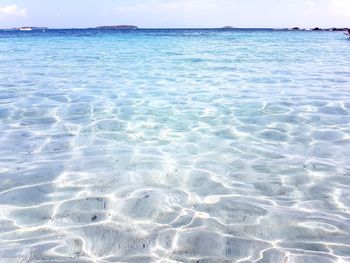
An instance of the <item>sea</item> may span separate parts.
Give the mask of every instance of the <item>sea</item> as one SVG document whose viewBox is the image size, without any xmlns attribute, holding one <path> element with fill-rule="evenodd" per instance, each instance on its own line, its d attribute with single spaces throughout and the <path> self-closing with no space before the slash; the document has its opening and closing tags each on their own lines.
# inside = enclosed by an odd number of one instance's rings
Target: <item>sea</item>
<svg viewBox="0 0 350 263">
<path fill-rule="evenodd" d="M 41 263 L 45 262 L 78 263 L 135 262 L 246 263 L 347 263 L 350 259 L 350 42 L 342 32 L 297 31 L 244 29 L 236 30 L 190 29 L 92 30 L 68 30 L 0 31 L 0 263 Z"/>
</svg>

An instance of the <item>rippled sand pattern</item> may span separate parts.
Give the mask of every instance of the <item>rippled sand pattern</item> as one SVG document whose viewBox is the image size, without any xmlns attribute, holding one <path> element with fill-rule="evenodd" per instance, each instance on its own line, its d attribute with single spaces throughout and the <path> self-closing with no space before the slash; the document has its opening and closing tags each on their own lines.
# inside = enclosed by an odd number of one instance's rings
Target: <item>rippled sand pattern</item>
<svg viewBox="0 0 350 263">
<path fill-rule="evenodd" d="M 0 262 L 216 262 L 242 262 L 313 263 L 350 262 L 350 76 L 349 43 L 340 33 L 177 31 L 96 32 L 92 31 L 48 31 L 44 33 L 0 33 Z"/>
</svg>

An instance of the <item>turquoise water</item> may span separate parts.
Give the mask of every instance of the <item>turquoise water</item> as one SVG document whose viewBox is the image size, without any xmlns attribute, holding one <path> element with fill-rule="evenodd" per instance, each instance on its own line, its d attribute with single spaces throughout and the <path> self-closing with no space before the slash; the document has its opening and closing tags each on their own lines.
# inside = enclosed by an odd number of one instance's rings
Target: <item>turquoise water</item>
<svg viewBox="0 0 350 263">
<path fill-rule="evenodd" d="M 0 262 L 260 262 L 350 262 L 350 43 L 342 33 L 316 32 L 185 30 L 142 30 L 136 31 L 50 30 L 45 32 L 0 32 Z"/>
</svg>

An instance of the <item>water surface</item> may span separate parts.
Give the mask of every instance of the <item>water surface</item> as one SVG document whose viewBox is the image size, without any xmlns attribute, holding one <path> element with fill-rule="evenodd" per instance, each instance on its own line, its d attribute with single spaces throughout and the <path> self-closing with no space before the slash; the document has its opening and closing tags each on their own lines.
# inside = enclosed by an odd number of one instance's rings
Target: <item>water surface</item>
<svg viewBox="0 0 350 263">
<path fill-rule="evenodd" d="M 350 42 L 339 32 L 297 32 L 242 30 L 145 30 L 131 31 L 49 30 L 45 32 L 0 32 L 0 262 L 293 262 L 350 262 Z"/>
</svg>

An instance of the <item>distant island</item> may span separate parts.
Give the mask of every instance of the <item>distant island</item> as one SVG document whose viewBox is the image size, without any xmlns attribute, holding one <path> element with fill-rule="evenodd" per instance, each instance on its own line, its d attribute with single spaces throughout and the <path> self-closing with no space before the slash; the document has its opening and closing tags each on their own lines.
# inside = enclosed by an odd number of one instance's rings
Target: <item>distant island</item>
<svg viewBox="0 0 350 263">
<path fill-rule="evenodd" d="M 96 27 L 96 29 L 105 30 L 134 30 L 138 29 L 138 27 L 133 25 L 117 25 L 115 26 L 100 26 Z"/>
<path fill-rule="evenodd" d="M 229 26 L 225 26 L 220 29 L 237 29 L 235 27 Z"/>
<path fill-rule="evenodd" d="M 304 28 L 294 27 L 292 28 L 286 28 L 282 29 L 285 30 L 302 31 L 345 31 L 348 29 L 346 28 L 334 28 L 336 27 L 330 28 L 322 28 L 318 27 L 312 28 Z"/>
<path fill-rule="evenodd" d="M 347 28 L 338 28 L 334 27 L 330 28 L 319 28 L 321 27 L 307 28 L 294 27 L 290 28 L 251 28 L 254 29 L 265 29 L 263 30 L 269 29 L 287 31 L 346 31 L 349 29 Z M 248 28 L 239 28 L 231 26 L 225 26 L 217 29 L 221 29 L 236 30 L 245 29 L 250 29 Z"/>
</svg>

